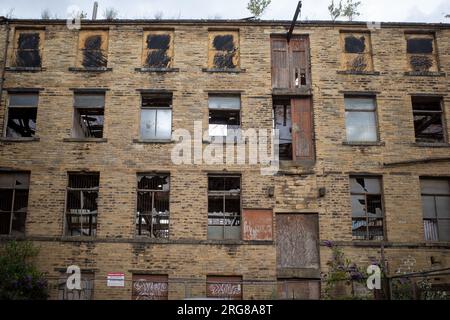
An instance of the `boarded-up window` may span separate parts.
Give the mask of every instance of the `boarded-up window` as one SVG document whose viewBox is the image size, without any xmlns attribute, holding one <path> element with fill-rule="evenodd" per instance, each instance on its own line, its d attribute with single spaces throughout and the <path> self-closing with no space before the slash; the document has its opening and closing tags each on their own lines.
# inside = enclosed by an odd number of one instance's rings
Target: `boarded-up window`
<svg viewBox="0 0 450 320">
<path fill-rule="evenodd" d="M 168 174 L 139 174 L 137 177 L 137 202 L 136 225 L 136 229 L 137 235 L 142 235 L 155 238 L 169 238 L 169 206 L 170 178 Z"/>
<path fill-rule="evenodd" d="M 368 72 L 373 71 L 372 50 L 370 33 L 365 33 L 341 32 L 342 54 L 342 69 L 347 71 L 356 72 Z"/>
<path fill-rule="evenodd" d="M 70 173 L 68 181 L 66 205 L 66 234 L 72 236 L 95 236 L 97 228 L 97 214 L 99 187 L 99 173 Z"/>
<path fill-rule="evenodd" d="M 271 209 L 263 210 L 265 209 L 243 209 L 243 240 L 272 240 L 273 236 L 272 223 L 273 225 L 273 215 Z"/>
<path fill-rule="evenodd" d="M 209 36 L 208 69 L 234 69 L 239 68 L 240 64 L 239 49 L 239 31 L 209 31 Z"/>
<path fill-rule="evenodd" d="M 424 225 L 425 240 L 430 241 L 450 241 L 450 180 L 445 180 L 421 179 L 421 190 Z"/>
<path fill-rule="evenodd" d="M 81 289 L 69 289 L 67 286 L 67 281 L 70 274 L 62 273 L 59 280 L 58 291 L 58 300 L 93 300 L 95 274 L 91 272 L 81 272 L 81 280 L 80 285 Z"/>
<path fill-rule="evenodd" d="M 146 93 L 141 95 L 141 108 L 140 131 L 141 139 L 154 140 L 168 140 L 171 138 L 172 130 L 172 94 L 152 94 Z"/>
<path fill-rule="evenodd" d="M 381 179 L 377 177 L 350 176 L 350 185 L 352 212 L 352 234 L 354 240 L 384 240 L 384 213 L 382 201 Z"/>
<path fill-rule="evenodd" d="M 311 98 L 293 98 L 291 101 L 292 123 L 292 138 L 293 160 L 311 162 L 313 162 L 315 158 L 313 135 L 313 126 L 312 103 Z"/>
<path fill-rule="evenodd" d="M 281 37 L 275 36 L 271 38 L 271 46 L 272 54 L 271 58 L 272 80 L 272 87 L 279 89 L 292 89 L 299 88 L 311 85 L 310 60 L 309 55 L 309 38 L 306 36 L 293 36 L 288 43 L 286 37 Z"/>
<path fill-rule="evenodd" d="M 277 245 L 277 269 L 311 269 L 318 270 L 319 266 L 318 237 L 318 218 L 317 214 L 276 214 Z"/>
<path fill-rule="evenodd" d="M 437 56 L 436 43 L 434 34 L 406 34 L 407 51 L 408 71 L 415 72 L 435 72 L 439 71 Z"/>
<path fill-rule="evenodd" d="M 369 97 L 364 97 L 346 96 L 344 101 L 345 103 L 345 114 L 346 124 L 347 142 L 374 142 L 378 141 L 377 123 L 376 114 L 376 107 L 375 98 Z"/>
<path fill-rule="evenodd" d="M 0 172 L 0 234 L 7 235 L 23 235 L 25 231 L 25 224 L 27 212 L 29 188 L 29 173 L 21 173 L 23 172 L 12 173 Z"/>
<path fill-rule="evenodd" d="M 132 300 L 168 300 L 168 275 L 151 275 L 137 274 L 133 274 L 132 279 Z"/>
<path fill-rule="evenodd" d="M 16 67 L 20 67 L 37 68 L 41 67 L 42 59 L 42 52 L 45 30 L 22 30 L 18 29 L 15 34 L 13 55 L 13 65 Z"/>
<path fill-rule="evenodd" d="M 166 69 L 171 68 L 173 64 L 174 42 L 174 33 L 171 31 L 161 30 L 155 31 L 144 31 L 143 56 L 143 66 L 147 68 Z"/>
<path fill-rule="evenodd" d="M 289 279 L 278 279 L 278 299 L 287 300 L 316 300 L 320 299 L 320 280 L 311 280 Z"/>
<path fill-rule="evenodd" d="M 242 277 L 230 276 L 207 276 L 207 285 L 206 290 L 208 298 L 214 298 L 236 300 L 242 300 Z"/>
<path fill-rule="evenodd" d="M 74 113 L 73 122 L 72 137 L 77 138 L 103 138 L 104 116 L 105 93 L 76 92 L 74 96 Z"/>
<path fill-rule="evenodd" d="M 107 67 L 108 36 L 108 30 L 83 30 L 79 32 L 78 53 L 78 66 L 83 67 L 88 69 L 90 68 L 94 69 L 103 68 Z"/>
<path fill-rule="evenodd" d="M 241 216 L 240 185 L 241 183 L 240 176 L 215 176 L 213 175 L 208 177 L 208 239 L 215 239 L 219 240 L 226 239 L 241 239 Z"/>
<path fill-rule="evenodd" d="M 38 100 L 38 93 L 23 93 L 19 94 L 9 94 L 8 116 L 6 132 L 6 137 L 18 138 L 23 137 L 34 137 L 36 132 L 36 124 Z"/>
<path fill-rule="evenodd" d="M 445 138 L 443 122 L 443 116 L 442 97 L 417 97 L 412 97 L 412 102 L 416 142 L 432 143 L 437 142 L 445 142 Z"/>
</svg>

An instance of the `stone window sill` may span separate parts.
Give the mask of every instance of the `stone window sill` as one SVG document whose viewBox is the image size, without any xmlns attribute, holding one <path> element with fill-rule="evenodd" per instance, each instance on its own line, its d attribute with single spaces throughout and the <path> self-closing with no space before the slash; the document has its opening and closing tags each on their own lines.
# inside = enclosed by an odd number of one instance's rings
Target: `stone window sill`
<svg viewBox="0 0 450 320">
<path fill-rule="evenodd" d="M 175 141 L 170 139 L 133 139 L 133 143 L 148 144 L 168 144 L 175 143 Z"/>
<path fill-rule="evenodd" d="M 63 142 L 83 143 L 103 143 L 107 142 L 107 139 L 105 138 L 65 138 L 64 137 Z"/>
<path fill-rule="evenodd" d="M 108 72 L 112 71 L 112 68 L 101 67 L 99 68 L 84 68 L 74 67 L 70 67 L 68 70 L 72 72 L 90 72 L 97 73 Z"/>
<path fill-rule="evenodd" d="M 407 76 L 417 76 L 434 77 L 445 77 L 446 75 L 446 73 L 444 72 L 413 72 L 409 71 L 411 72 L 405 72 L 404 75 Z"/>
<path fill-rule="evenodd" d="M 17 72 L 36 72 L 45 71 L 46 69 L 47 68 L 37 67 L 9 67 L 5 68 L 6 71 Z"/>
<path fill-rule="evenodd" d="M 20 143 L 25 142 L 33 142 L 40 141 L 40 138 L 38 137 L 24 137 L 18 138 L 6 137 L 2 137 L 0 140 L 2 142 L 16 142 Z"/>
<path fill-rule="evenodd" d="M 418 143 L 413 143 L 412 145 L 417 147 L 428 148 L 450 148 L 450 144 L 448 143 L 424 143 L 416 142 Z"/>
<path fill-rule="evenodd" d="M 352 75 L 360 75 L 375 76 L 379 76 L 380 74 L 380 72 L 374 71 L 359 71 L 343 70 L 339 70 L 338 69 L 337 74 Z"/>
<path fill-rule="evenodd" d="M 61 241 L 64 242 L 91 242 L 95 240 L 97 238 L 94 236 L 74 236 L 66 235 L 61 237 Z"/>
<path fill-rule="evenodd" d="M 143 73 L 153 73 L 151 72 L 160 73 L 180 72 L 179 68 L 151 68 L 144 67 L 140 68 L 135 68 L 135 71 Z"/>
<path fill-rule="evenodd" d="M 385 142 L 377 141 L 379 142 L 351 142 L 346 141 L 342 142 L 342 145 L 349 146 L 354 146 L 358 147 L 359 146 L 363 147 L 378 146 L 385 146 Z"/>
<path fill-rule="evenodd" d="M 202 68 L 202 72 L 213 73 L 242 73 L 246 72 L 246 69 L 242 69 L 238 68 L 234 69 L 216 69 Z"/>
</svg>

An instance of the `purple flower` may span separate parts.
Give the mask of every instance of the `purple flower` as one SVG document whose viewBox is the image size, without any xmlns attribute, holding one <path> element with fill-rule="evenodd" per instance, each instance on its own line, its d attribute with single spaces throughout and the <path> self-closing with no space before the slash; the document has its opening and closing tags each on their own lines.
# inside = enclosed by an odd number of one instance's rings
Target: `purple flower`
<svg viewBox="0 0 450 320">
<path fill-rule="evenodd" d="M 329 248 L 332 248 L 333 247 L 333 243 L 329 240 L 325 240 L 324 243 L 325 246 Z"/>
</svg>

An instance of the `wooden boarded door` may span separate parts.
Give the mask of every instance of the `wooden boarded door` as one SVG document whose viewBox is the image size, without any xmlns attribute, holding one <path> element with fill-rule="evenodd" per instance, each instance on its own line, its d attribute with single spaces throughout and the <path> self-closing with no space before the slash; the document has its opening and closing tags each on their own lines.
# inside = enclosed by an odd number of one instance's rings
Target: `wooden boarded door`
<svg viewBox="0 0 450 320">
<path fill-rule="evenodd" d="M 306 97 L 304 98 L 295 98 L 291 99 L 292 125 L 293 154 L 293 161 L 309 161 L 314 162 L 314 152 L 313 129 L 312 104 L 311 98 Z"/>
<path fill-rule="evenodd" d="M 276 220 L 277 238 L 277 270 L 288 269 L 308 269 L 319 270 L 318 232 L 318 218 L 317 214 L 277 214 Z"/>
<path fill-rule="evenodd" d="M 272 88 L 289 88 L 289 68 L 288 49 L 287 42 L 285 38 L 271 38 L 272 53 L 271 57 L 272 79 Z"/>
</svg>

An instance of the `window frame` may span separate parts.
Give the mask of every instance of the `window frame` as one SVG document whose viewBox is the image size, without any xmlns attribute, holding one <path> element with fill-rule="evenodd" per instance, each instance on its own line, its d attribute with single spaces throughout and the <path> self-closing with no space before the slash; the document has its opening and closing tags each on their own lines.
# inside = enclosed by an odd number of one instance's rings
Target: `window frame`
<svg viewBox="0 0 450 320">
<path fill-rule="evenodd" d="M 238 131 L 242 130 L 242 98 L 240 94 L 225 94 L 227 93 L 219 94 L 213 94 L 213 93 L 208 95 L 208 136 L 211 138 L 217 138 L 228 139 L 228 137 L 236 137 L 228 134 L 229 130 Z M 239 117 L 238 121 L 239 123 L 238 128 L 233 128 L 229 129 L 227 124 L 227 135 L 211 135 L 210 122 L 210 112 L 215 110 L 216 111 L 233 112 L 237 112 Z M 239 100 L 239 108 L 210 108 L 210 102 L 211 98 L 235 98 Z M 214 125 L 220 125 L 219 123 Z"/>
<path fill-rule="evenodd" d="M 209 29 L 208 34 L 207 69 L 211 70 L 230 71 L 241 70 L 241 59 L 240 54 L 241 56 L 240 48 L 241 50 L 240 40 L 241 42 L 240 35 L 240 29 Z M 218 50 L 214 48 L 214 40 L 216 36 L 225 36 L 228 35 L 233 35 L 233 42 L 235 46 L 236 51 L 235 58 L 236 63 L 235 63 L 233 68 L 218 68 L 214 62 L 215 54 L 219 52 L 229 52 L 224 50 Z"/>
<path fill-rule="evenodd" d="M 406 67 L 407 72 L 414 73 L 436 73 L 440 72 L 441 68 L 440 66 L 439 55 L 436 36 L 435 32 L 416 32 L 412 31 L 412 32 L 407 31 L 405 34 L 405 45 L 406 61 L 407 69 Z M 418 54 L 408 52 L 408 40 L 413 39 L 427 39 L 425 38 L 432 39 L 433 51 L 431 54 L 418 53 Z M 411 56 L 431 56 L 433 61 L 434 68 L 430 67 L 428 71 L 418 71 L 413 68 L 411 64 Z"/>
<path fill-rule="evenodd" d="M 145 141 L 152 142 L 152 141 L 156 142 L 161 141 L 172 141 L 173 131 L 173 94 L 165 92 L 157 92 L 153 93 L 143 92 L 140 95 L 139 123 L 138 130 L 139 130 L 138 135 L 140 140 Z M 143 137 L 142 132 L 142 110 L 156 110 L 155 121 L 155 138 L 149 138 Z M 159 110 L 170 110 L 170 138 L 157 138 L 157 114 Z M 154 95 L 157 99 L 158 95 L 164 96 L 165 95 L 170 96 L 170 106 L 143 106 L 143 99 L 145 95 Z M 169 97 L 166 98 L 169 99 Z"/>
<path fill-rule="evenodd" d="M 80 140 L 101 139 L 105 139 L 105 123 L 106 116 L 105 118 L 106 102 L 106 91 L 92 91 L 88 90 L 84 91 L 82 90 L 78 90 L 73 92 L 73 106 L 72 104 L 73 111 L 72 124 L 71 133 L 71 137 L 74 139 Z M 76 136 L 75 127 L 76 122 L 81 116 L 77 118 L 77 114 L 79 114 L 79 110 L 88 110 L 86 109 L 95 110 L 103 110 L 103 114 L 102 133 L 101 137 L 89 136 Z M 82 95 L 89 96 L 103 96 L 103 107 L 95 106 L 76 106 L 76 99 L 77 95 L 84 96 Z"/>
<path fill-rule="evenodd" d="M 340 34 L 341 70 L 345 72 L 352 73 L 373 73 L 375 69 L 374 64 L 373 55 L 372 36 L 370 31 L 362 30 L 339 30 Z M 353 36 L 355 37 L 360 36 L 364 36 L 366 41 L 365 46 L 365 51 L 361 53 L 352 53 L 346 51 L 346 44 L 345 40 L 347 36 Z M 349 67 L 349 62 L 354 60 L 357 56 L 361 56 L 361 55 L 369 58 L 367 67 L 363 70 L 356 70 Z"/>
<path fill-rule="evenodd" d="M 346 142 L 350 144 L 366 144 L 364 143 L 370 144 L 377 143 L 381 142 L 380 135 L 379 121 L 378 112 L 378 100 L 376 95 L 344 95 L 344 117 L 346 133 Z M 352 112 L 365 113 L 374 113 L 374 122 L 375 128 L 376 140 L 372 141 L 364 141 L 350 140 L 348 136 L 347 127 L 347 114 Z M 355 109 L 347 109 L 346 99 L 373 99 L 373 110 Z"/>
<path fill-rule="evenodd" d="M 411 107 L 412 111 L 413 119 L 414 134 L 415 142 L 419 144 L 433 144 L 448 143 L 448 138 L 446 122 L 446 115 L 445 111 L 444 98 L 441 96 L 431 96 L 411 95 Z M 442 141 L 436 141 L 430 142 L 422 141 L 418 141 L 417 133 L 415 127 L 415 114 L 422 114 L 424 115 L 429 114 L 437 114 L 440 113 L 440 120 L 442 128 L 443 136 Z M 440 111 L 428 110 L 418 110 L 414 109 L 414 98 L 422 98 L 439 99 Z"/>
<path fill-rule="evenodd" d="M 109 29 L 96 28 L 90 29 L 92 28 L 85 28 L 87 29 L 82 29 L 78 32 L 78 36 L 76 56 L 76 66 L 84 70 L 103 70 L 108 68 L 109 60 Z M 101 36 L 102 42 L 99 51 L 102 51 L 106 60 L 105 66 L 85 67 L 83 62 L 84 58 L 83 51 L 84 53 L 86 39 L 91 36 Z"/>
<path fill-rule="evenodd" d="M 43 58 L 45 35 L 45 28 L 26 28 L 16 27 L 14 31 L 14 35 L 11 55 L 10 58 L 10 64 L 13 68 L 24 69 L 38 69 L 36 70 L 42 69 L 43 63 Z M 17 66 L 16 56 L 18 49 L 19 51 L 18 41 L 21 34 L 35 34 L 39 34 L 39 46 L 37 50 L 39 54 L 40 58 L 40 66 Z M 36 50 L 29 50 L 31 51 L 37 51 Z"/>
<path fill-rule="evenodd" d="M 19 91 L 15 92 L 8 92 L 7 102 L 7 106 L 5 109 L 4 122 L 4 126 L 3 130 L 2 135 L 3 138 L 12 139 L 16 139 L 18 140 L 23 139 L 36 138 L 37 136 L 38 129 L 37 125 L 39 100 L 40 96 L 39 92 L 37 91 Z M 35 127 L 36 126 L 34 135 L 30 137 L 16 137 L 8 136 L 7 134 L 8 130 L 8 126 L 10 114 L 10 108 L 12 108 L 36 109 Z M 13 96 L 14 95 L 33 95 L 37 96 L 36 106 L 15 106 L 11 107 L 11 96 Z"/>
<path fill-rule="evenodd" d="M 173 29 L 147 29 L 143 31 L 143 40 L 142 51 L 141 64 L 142 68 L 146 69 L 167 70 L 174 68 L 174 42 L 175 44 L 174 35 L 175 33 Z M 147 65 L 146 61 L 150 50 L 157 50 L 155 49 L 149 49 L 147 45 L 147 40 L 149 35 L 169 35 L 170 37 L 169 47 L 166 52 L 168 57 L 170 58 L 170 62 L 169 62 L 167 67 L 156 67 Z"/>
<path fill-rule="evenodd" d="M 81 290 L 75 289 L 69 290 L 66 285 L 68 278 L 71 275 L 66 273 L 61 272 L 57 289 L 58 295 L 58 300 L 64 300 L 68 301 L 73 300 L 94 300 L 95 282 L 95 272 L 89 272 L 81 270 L 81 275 L 80 273 L 81 278 L 80 280 Z M 84 291 L 88 291 L 89 299 L 80 299 L 80 294 Z M 78 293 L 78 297 L 76 298 L 73 297 L 75 291 Z M 72 299 L 67 299 L 70 292 L 72 295 Z M 85 288 L 88 283 L 92 286 L 89 288 Z"/>
<path fill-rule="evenodd" d="M 386 215 L 385 208 L 384 198 L 384 194 L 383 177 L 376 175 L 350 175 L 349 178 L 350 200 L 351 212 L 351 216 L 352 226 L 354 219 L 359 220 L 365 219 L 366 223 L 365 239 L 360 239 L 354 238 L 352 229 L 352 241 L 369 241 L 374 242 L 387 241 Z M 369 239 L 370 234 L 369 229 L 369 217 L 367 207 L 368 203 L 367 200 L 367 196 L 380 196 L 380 202 L 382 214 L 381 217 L 375 217 L 371 219 L 380 219 L 382 222 L 382 226 L 383 233 L 382 235 L 383 239 Z M 356 178 L 369 179 L 378 179 L 380 188 L 380 194 L 367 192 L 362 193 L 356 192 L 351 192 L 351 180 Z M 353 196 L 364 196 L 365 203 L 364 208 L 365 213 L 364 217 L 353 217 L 353 206 L 351 205 Z"/>
</svg>

